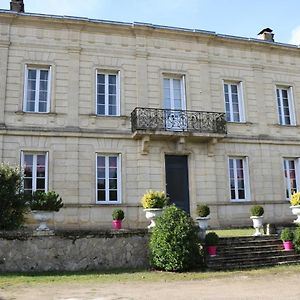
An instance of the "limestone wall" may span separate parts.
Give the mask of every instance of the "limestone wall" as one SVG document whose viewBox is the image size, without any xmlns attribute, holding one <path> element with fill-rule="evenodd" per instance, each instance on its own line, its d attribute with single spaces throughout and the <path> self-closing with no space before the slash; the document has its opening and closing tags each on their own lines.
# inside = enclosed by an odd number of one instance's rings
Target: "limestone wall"
<svg viewBox="0 0 300 300">
<path fill-rule="evenodd" d="M 11 272 L 31 272 L 54 271 L 73 271 L 104 270 L 117 268 L 121 269 L 130 268 L 146 268 L 148 265 L 148 240 L 149 236 L 146 230 L 140 230 L 128 231 L 123 230 L 119 231 L 57 231 L 54 236 L 33 236 L 31 232 L 0 232 L 0 273 Z"/>
</svg>

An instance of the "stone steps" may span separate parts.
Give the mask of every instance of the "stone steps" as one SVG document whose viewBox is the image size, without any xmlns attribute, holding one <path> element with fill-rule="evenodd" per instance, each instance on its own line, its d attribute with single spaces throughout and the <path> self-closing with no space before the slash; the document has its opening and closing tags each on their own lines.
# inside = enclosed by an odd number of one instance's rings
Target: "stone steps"
<svg viewBox="0 0 300 300">
<path fill-rule="evenodd" d="M 300 254 L 295 253 L 295 251 L 284 251 L 283 248 L 282 241 L 276 236 L 263 236 L 259 237 L 245 237 L 221 238 L 217 250 L 217 257 L 207 257 L 207 267 L 211 270 L 225 270 L 232 269 L 253 268 L 257 268 L 267 266 L 296 263 L 300 263 Z"/>
</svg>

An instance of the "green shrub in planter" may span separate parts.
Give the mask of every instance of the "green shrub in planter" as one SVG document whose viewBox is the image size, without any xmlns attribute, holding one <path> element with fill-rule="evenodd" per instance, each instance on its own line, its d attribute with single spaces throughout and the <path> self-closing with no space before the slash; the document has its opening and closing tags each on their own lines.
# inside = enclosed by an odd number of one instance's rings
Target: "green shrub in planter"
<svg viewBox="0 0 300 300">
<path fill-rule="evenodd" d="M 210 209 L 207 205 L 203 204 L 199 205 L 197 205 L 197 211 L 196 211 L 198 216 L 201 217 L 207 217 L 210 213 Z"/>
<path fill-rule="evenodd" d="M 280 237 L 282 241 L 286 242 L 287 241 L 293 241 L 293 237 L 294 237 L 293 231 L 289 228 L 284 228 L 281 232 L 281 233 Z"/>
<path fill-rule="evenodd" d="M 112 219 L 115 220 L 123 220 L 124 218 L 124 211 L 121 209 L 115 209 L 112 213 Z"/>
<path fill-rule="evenodd" d="M 263 215 L 264 213 L 264 208 L 262 206 L 258 205 L 253 205 L 255 206 L 252 206 L 250 210 L 251 216 L 255 216 L 258 217 Z"/>
<path fill-rule="evenodd" d="M 29 203 L 31 210 L 50 211 L 54 211 L 58 212 L 63 206 L 63 204 L 62 200 L 58 194 L 56 192 L 52 191 L 47 192 L 41 191 L 38 191 L 34 192 L 31 199 Z"/>
<path fill-rule="evenodd" d="M 294 232 L 294 238 L 293 240 L 294 248 L 298 254 L 299 252 L 300 254 L 300 226 L 297 226 L 297 227 Z"/>
<path fill-rule="evenodd" d="M 205 239 L 205 245 L 208 246 L 216 246 L 218 244 L 219 240 L 219 236 L 214 232 L 210 232 L 206 234 Z"/>
<path fill-rule="evenodd" d="M 13 167 L 7 164 L 1 164 L 0 167 L 0 230 L 11 230 L 16 229 L 20 227 L 24 224 L 25 219 L 24 215 L 28 209 L 27 201 L 25 196 L 22 191 L 22 178 L 23 174 L 18 167 Z"/>
<path fill-rule="evenodd" d="M 150 262 L 153 267 L 157 269 L 169 271 L 181 271 L 190 269 L 197 266 L 200 262 L 200 254 L 199 241 L 197 235 L 197 230 L 194 226 L 193 220 L 189 217 L 187 213 L 173 205 L 166 207 L 161 217 L 157 219 L 156 225 L 153 230 L 150 240 Z"/>
</svg>

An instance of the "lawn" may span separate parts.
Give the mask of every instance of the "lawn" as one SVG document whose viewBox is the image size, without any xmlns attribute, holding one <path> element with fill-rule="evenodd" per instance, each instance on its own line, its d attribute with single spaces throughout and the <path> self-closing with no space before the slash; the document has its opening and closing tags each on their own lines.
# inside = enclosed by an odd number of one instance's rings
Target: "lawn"
<svg viewBox="0 0 300 300">
<path fill-rule="evenodd" d="M 247 236 L 251 236 L 254 234 L 255 230 L 252 228 L 239 228 L 231 229 L 232 228 L 228 229 L 212 230 L 208 230 L 208 232 L 212 231 L 216 232 L 219 236 L 220 237 L 236 237 Z"/>
<path fill-rule="evenodd" d="M 300 265 L 292 265 L 288 266 L 278 266 L 259 269 L 255 269 L 239 271 L 213 272 L 187 272 L 177 273 L 142 270 L 136 271 L 132 270 L 126 271 L 117 271 L 101 272 L 71 273 L 59 274 L 55 273 L 31 274 L 0 274 L 0 289 L 24 284 L 28 285 L 37 284 L 51 284 L 70 283 L 74 282 L 79 283 L 99 282 L 104 283 L 129 282 L 159 282 L 186 281 L 210 279 L 229 277 L 242 275 L 245 276 L 259 276 L 270 275 L 279 273 L 281 274 L 296 273 L 300 272 Z"/>
</svg>

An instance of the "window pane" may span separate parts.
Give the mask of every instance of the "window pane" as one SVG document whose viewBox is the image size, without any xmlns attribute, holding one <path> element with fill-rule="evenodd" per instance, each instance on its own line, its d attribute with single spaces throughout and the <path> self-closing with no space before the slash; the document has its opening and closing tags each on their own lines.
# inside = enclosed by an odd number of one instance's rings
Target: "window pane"
<svg viewBox="0 0 300 300">
<path fill-rule="evenodd" d="M 115 86 L 116 82 L 116 75 L 109 75 L 109 84 L 114 84 Z"/>
<path fill-rule="evenodd" d="M 43 179 L 37 179 L 37 183 L 36 188 L 40 190 L 45 190 L 45 180 Z"/>
<path fill-rule="evenodd" d="M 113 201 L 117 201 L 117 191 L 114 190 L 109 192 L 109 197 L 110 199 L 108 200 Z"/>
<path fill-rule="evenodd" d="M 109 115 L 113 115 L 111 116 L 116 115 L 116 110 L 117 112 L 116 106 L 109 106 Z"/>
<path fill-rule="evenodd" d="M 97 78 L 98 83 L 105 84 L 105 75 L 103 74 L 99 74 L 98 73 Z"/>
<path fill-rule="evenodd" d="M 106 201 L 106 197 L 105 190 L 98 190 L 97 197 L 98 195 L 97 200 L 100 201 Z"/>
<path fill-rule="evenodd" d="M 105 167 L 105 157 L 103 156 L 97 156 L 97 167 Z"/>
</svg>

